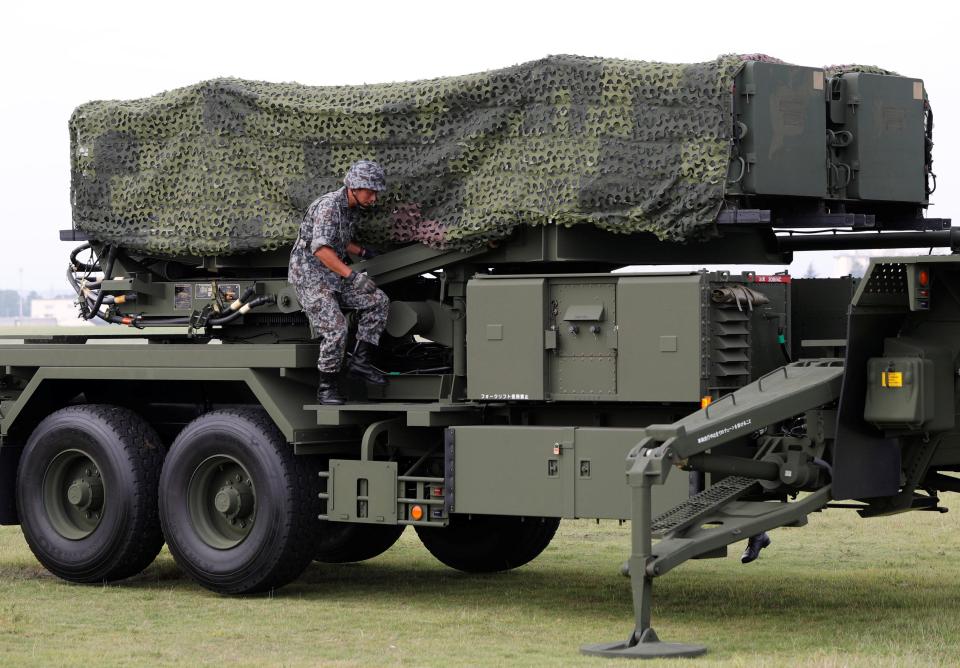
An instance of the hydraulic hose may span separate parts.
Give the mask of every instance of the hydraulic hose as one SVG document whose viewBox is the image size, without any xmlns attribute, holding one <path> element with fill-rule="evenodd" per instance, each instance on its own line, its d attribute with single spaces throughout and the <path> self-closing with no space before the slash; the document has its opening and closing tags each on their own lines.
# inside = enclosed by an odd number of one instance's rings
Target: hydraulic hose
<svg viewBox="0 0 960 668">
<path fill-rule="evenodd" d="M 109 323 L 128 324 L 122 316 L 111 316 L 100 312 L 99 309 L 93 310 L 93 306 L 95 300 L 86 295 L 73 274 L 76 265 L 70 264 L 67 269 L 67 275 L 68 281 L 77 294 L 80 301 L 82 316 L 86 321 L 96 317 Z"/>
<path fill-rule="evenodd" d="M 265 304 L 276 303 L 276 297 L 272 295 L 259 297 L 235 310 L 231 311 L 228 315 L 209 320 L 207 324 L 211 326 L 218 325 L 223 325 L 233 321 L 253 309 Z"/>
<path fill-rule="evenodd" d="M 119 305 L 136 301 L 138 296 L 137 293 L 128 293 L 123 295 L 106 295 L 103 300 L 103 304 L 114 305 Z"/>
<path fill-rule="evenodd" d="M 117 305 L 136 301 L 137 293 L 129 293 L 122 295 L 105 295 L 102 289 L 95 293 L 95 298 L 90 296 L 94 285 L 99 285 L 100 281 L 82 287 L 75 274 L 78 266 L 75 260 L 75 254 L 85 249 L 81 246 L 71 256 L 71 262 L 67 268 L 66 275 L 68 282 L 73 288 L 80 300 L 82 317 L 87 321 L 96 317 L 109 323 L 126 325 L 141 328 L 147 326 L 182 326 L 191 324 L 191 318 L 187 317 L 166 318 L 162 317 L 129 316 L 120 314 L 107 314 L 100 311 L 102 304 Z M 250 285 L 238 299 L 233 302 L 227 315 L 209 320 L 207 326 L 228 324 L 250 311 L 263 305 L 276 303 L 276 297 L 272 295 L 259 297 L 250 302 L 246 302 L 255 292 L 255 288 Z M 105 276 L 109 276 L 116 257 L 116 248 L 111 246 L 104 269 Z"/>
<path fill-rule="evenodd" d="M 112 274 L 113 267 L 117 254 L 117 247 L 111 246 L 108 251 L 106 263 L 103 269 L 104 277 L 107 280 Z M 102 289 L 98 293 L 95 301 L 91 308 L 92 313 L 88 314 L 84 314 L 84 319 L 91 320 L 98 311 L 104 300 L 105 296 Z"/>
<path fill-rule="evenodd" d="M 75 271 L 83 271 L 92 272 L 99 271 L 99 263 L 89 264 L 78 260 L 77 257 L 79 253 L 91 248 L 91 244 L 88 242 L 79 246 L 72 251 L 70 255 L 70 262 Z"/>
<path fill-rule="evenodd" d="M 191 324 L 191 319 L 187 317 L 174 318 L 134 316 L 122 316 L 118 315 L 108 316 L 99 315 L 109 322 L 142 328 L 149 326 L 182 326 Z M 276 297 L 271 295 L 258 298 L 220 318 L 212 319 L 207 322 L 207 326 L 221 325 L 229 323 L 253 309 L 263 305 L 276 302 Z"/>
</svg>

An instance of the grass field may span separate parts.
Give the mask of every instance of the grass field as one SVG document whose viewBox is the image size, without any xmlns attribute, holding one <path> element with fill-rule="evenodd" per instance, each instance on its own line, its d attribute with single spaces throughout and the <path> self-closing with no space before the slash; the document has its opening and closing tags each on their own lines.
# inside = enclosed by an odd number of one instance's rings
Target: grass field
<svg viewBox="0 0 960 668">
<path fill-rule="evenodd" d="M 181 574 L 165 550 L 145 574 L 117 586 L 73 586 L 57 580 L 37 564 L 16 527 L 0 528 L 0 662 L 4 665 L 107 665 L 200 664 L 225 666 L 266 665 L 625 665 L 578 655 L 580 644 L 625 638 L 632 625 L 628 580 L 618 575 L 618 566 L 627 555 L 629 526 L 612 522 L 564 521 L 557 538 L 539 560 L 511 573 L 482 577 L 459 574 L 432 560 L 409 529 L 395 548 L 369 563 L 337 566 L 314 564 L 300 580 L 268 597 L 226 598 L 204 591 Z M 863 521 L 847 510 L 812 517 L 809 527 L 773 532 L 774 543 L 757 563 L 742 567 L 737 559 L 742 543 L 733 547 L 727 559 L 690 562 L 657 581 L 653 622 L 662 639 L 706 643 L 711 651 L 702 659 L 661 662 L 665 665 L 957 665 L 960 661 L 960 570 L 958 510 L 949 514 L 920 513 Z"/>
</svg>

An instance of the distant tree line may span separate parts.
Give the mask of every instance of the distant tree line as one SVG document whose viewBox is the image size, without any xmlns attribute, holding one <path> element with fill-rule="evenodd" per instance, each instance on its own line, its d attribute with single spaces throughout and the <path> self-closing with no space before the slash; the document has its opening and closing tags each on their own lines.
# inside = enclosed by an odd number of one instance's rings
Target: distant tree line
<svg viewBox="0 0 960 668">
<path fill-rule="evenodd" d="M 20 298 L 17 291 L 8 289 L 6 290 L 0 290 L 0 317 L 16 317 L 20 315 Z M 29 317 L 30 313 L 30 305 L 33 299 L 41 298 L 36 291 L 31 291 L 28 295 L 24 296 L 22 313 L 24 317 Z"/>
</svg>

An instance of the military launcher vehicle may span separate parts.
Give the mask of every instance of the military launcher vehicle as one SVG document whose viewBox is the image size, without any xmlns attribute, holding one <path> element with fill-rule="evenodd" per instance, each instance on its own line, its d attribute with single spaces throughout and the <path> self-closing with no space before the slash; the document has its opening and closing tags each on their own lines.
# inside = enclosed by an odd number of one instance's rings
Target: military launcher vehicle
<svg viewBox="0 0 960 668">
<path fill-rule="evenodd" d="M 812 68 L 738 56 L 687 66 L 558 57 L 482 75 L 404 84 L 326 89 L 221 80 L 139 101 L 84 104 L 72 118 L 74 227 L 60 237 L 80 242 L 66 271 L 82 316 L 105 324 L 0 348 L 0 523 L 19 523 L 34 554 L 53 573 L 72 582 L 112 582 L 142 571 L 166 542 L 177 564 L 202 586 L 228 595 L 270 590 L 293 580 L 312 562 L 363 561 L 385 552 L 410 525 L 434 557 L 454 569 L 489 573 L 523 566 L 547 548 L 562 518 L 632 519 L 632 579 L 637 622 L 627 641 L 584 649 L 605 655 L 660 656 L 701 652 L 703 648 L 658 642 L 650 621 L 651 582 L 688 559 L 723 555 L 728 545 L 831 507 L 855 507 L 863 516 L 940 508 L 939 492 L 959 490 L 960 436 L 955 423 L 960 291 L 957 256 L 875 259 L 863 279 L 795 279 L 784 273 L 714 271 L 622 273 L 630 265 L 735 263 L 786 264 L 796 249 L 958 247 L 949 220 L 923 217 L 932 188 L 932 113 L 921 81 L 870 68 Z M 363 228 L 384 253 L 358 264 L 393 300 L 378 365 L 390 375 L 386 387 L 351 385 L 347 404 L 328 407 L 315 402 L 317 347 L 286 274 L 289 245 L 309 200 L 331 189 L 353 158 L 377 158 L 392 179 L 390 196 Z M 142 328 L 143 345 L 97 345 L 125 327 Z"/>
</svg>

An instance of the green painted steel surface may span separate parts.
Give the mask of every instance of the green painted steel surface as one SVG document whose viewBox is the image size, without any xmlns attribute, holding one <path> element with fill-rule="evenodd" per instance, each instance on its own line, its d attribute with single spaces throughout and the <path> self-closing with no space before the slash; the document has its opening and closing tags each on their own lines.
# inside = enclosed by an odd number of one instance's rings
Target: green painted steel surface
<svg viewBox="0 0 960 668">
<path fill-rule="evenodd" d="M 702 395 L 703 383 L 701 365 L 705 333 L 701 325 L 702 284 L 704 280 L 700 275 L 660 277 L 621 277 L 618 285 L 619 341 L 619 387 L 621 395 L 635 401 L 668 401 L 697 402 Z"/>
<path fill-rule="evenodd" d="M 763 320 L 744 304 L 717 305 L 711 302 L 711 287 L 745 284 L 746 278 L 715 274 L 560 274 L 526 278 L 515 276 L 478 276 L 467 284 L 467 361 L 469 398 L 476 400 L 520 401 L 555 400 L 638 402 L 697 402 L 711 390 L 736 388 L 748 382 L 752 372 L 750 332 L 752 320 Z"/>
<path fill-rule="evenodd" d="M 394 417 L 403 418 L 407 427 L 441 427 L 454 425 L 475 424 L 482 421 L 482 404 L 469 402 L 461 403 L 433 403 L 429 402 L 415 403 L 376 402 L 335 405 L 321 405 L 313 401 L 303 408 L 316 413 L 316 424 L 329 426 L 366 425 L 376 420 Z"/>
<path fill-rule="evenodd" d="M 921 80 L 866 73 L 847 73 L 840 78 L 839 102 L 843 107 L 843 121 L 836 126 L 839 131 L 849 131 L 852 136 L 849 145 L 838 151 L 838 160 L 850 167 L 850 178 L 846 195 L 857 199 L 921 202 L 926 200 L 924 177 L 924 114 L 925 94 Z"/>
<path fill-rule="evenodd" d="M 202 344 L 166 344 L 143 347 L 57 344 L 0 345 L 0 363 L 7 365 L 54 367 L 104 367 L 207 368 L 214 369 L 237 368 L 314 368 L 316 364 L 317 346 L 310 344 L 259 344 L 237 345 Z"/>
<path fill-rule="evenodd" d="M 454 427 L 454 513 L 468 513 L 560 517 L 566 518 L 583 517 L 630 519 L 630 494 L 626 482 L 625 455 L 637 444 L 643 433 L 640 429 L 623 429 L 517 426 L 472 426 Z M 685 475 L 677 475 L 658 489 L 653 503 L 662 512 L 678 503 L 689 494 Z"/>
<path fill-rule="evenodd" d="M 65 381 L 103 383 L 106 388 L 111 381 L 181 381 L 188 383 L 239 382 L 249 387 L 257 401 L 265 409 L 288 441 L 292 443 L 308 443 L 331 439 L 329 431 L 319 427 L 316 416 L 306 405 L 315 402 L 315 387 L 281 378 L 276 369 L 256 369 L 245 367 L 215 367 L 211 366 L 179 367 L 172 363 L 166 365 L 117 367 L 109 363 L 103 366 L 43 366 L 34 372 L 25 387 L 14 399 L 3 402 L 0 420 L 0 434 L 6 435 L 43 383 Z M 161 356 L 167 346 L 152 346 L 154 355 Z"/>
<path fill-rule="evenodd" d="M 492 280 L 472 280 L 467 285 L 467 344 L 468 394 L 471 399 L 498 400 L 518 399 L 527 400 L 539 400 L 545 397 L 545 344 L 548 345 L 544 312 L 546 281 L 541 278 L 507 278 Z"/>
<path fill-rule="evenodd" d="M 739 180 L 739 188 L 750 193 L 815 197 L 827 196 L 826 147 L 826 117 L 824 103 L 825 76 L 822 69 L 749 61 L 736 79 L 735 115 L 740 126 L 738 132 L 740 139 L 731 177 Z M 922 163 L 917 170 L 922 181 Z"/>
<path fill-rule="evenodd" d="M 397 485 L 398 466 L 396 462 L 341 460 L 331 460 L 329 466 L 328 498 L 327 513 L 330 520 L 385 525 L 396 524 L 398 516 Z"/>
<path fill-rule="evenodd" d="M 61 536 L 70 540 L 81 540 L 95 531 L 100 522 L 107 500 L 107 491 L 98 466 L 94 459 L 85 451 L 73 448 L 64 450 L 52 459 L 44 475 L 42 495 L 44 508 L 52 526 Z"/>
<path fill-rule="evenodd" d="M 240 462 L 230 456 L 218 455 L 205 460 L 195 470 L 188 484 L 187 499 L 191 520 L 200 538 L 208 545 L 217 549 L 227 550 L 241 543 L 253 529 L 256 517 L 256 489 L 253 479 Z"/>
<path fill-rule="evenodd" d="M 550 280 L 547 299 L 550 313 L 554 320 L 551 331 L 556 338 L 556 346 L 547 357 L 548 375 L 547 387 L 552 399 L 610 399 L 618 395 L 618 322 L 617 295 L 618 284 L 607 279 L 583 279 Z"/>
<path fill-rule="evenodd" d="M 878 357 L 869 359 L 867 367 L 867 388 L 864 409 L 864 420 L 874 425 L 879 429 L 918 429 L 935 415 L 934 404 L 935 393 L 934 374 L 934 360 L 916 357 Z"/>
<path fill-rule="evenodd" d="M 187 327 L 169 328 L 150 328 L 138 329 L 122 327 L 92 326 L 12 326 L 10 327 L 0 327 L 0 340 L 5 344 L 19 343 L 26 340 L 35 341 L 60 341 L 82 343 L 89 340 L 128 339 L 140 339 L 144 341 L 151 336 L 161 335 L 165 337 L 187 336 Z"/>
</svg>

